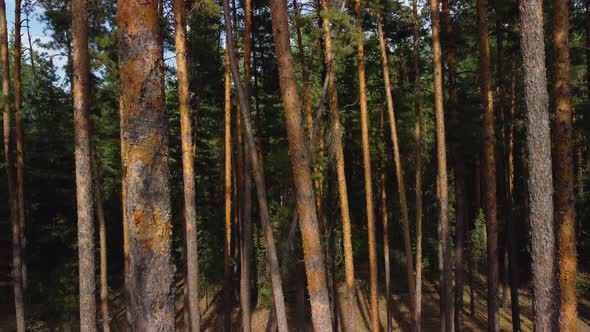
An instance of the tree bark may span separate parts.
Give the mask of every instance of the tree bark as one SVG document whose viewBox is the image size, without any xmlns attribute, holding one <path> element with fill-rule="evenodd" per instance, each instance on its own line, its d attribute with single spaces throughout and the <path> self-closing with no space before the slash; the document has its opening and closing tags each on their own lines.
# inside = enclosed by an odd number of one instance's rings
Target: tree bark
<svg viewBox="0 0 590 332">
<path fill-rule="evenodd" d="M 15 20 L 14 43 L 14 96 L 16 121 L 16 147 L 17 157 L 16 161 L 17 189 L 17 195 L 19 216 L 20 234 L 21 238 L 20 242 L 21 246 L 22 283 L 23 293 L 26 293 L 28 283 L 26 257 L 26 250 L 27 244 L 26 239 L 24 189 L 24 162 L 23 139 L 22 99 L 21 76 L 21 61 L 22 57 L 21 36 L 21 0 L 15 0 Z"/>
<path fill-rule="evenodd" d="M 557 276 L 553 202 L 552 195 L 551 145 L 548 106 L 548 99 L 546 75 L 542 7 L 542 0 L 528 0 L 519 2 L 521 41 L 524 75 L 526 140 L 528 160 L 528 182 L 531 235 L 533 294 L 533 322 L 535 331 L 553 331 L 558 328 L 557 293 Z"/>
<path fill-rule="evenodd" d="M 164 99 L 164 81 L 162 44 L 158 0 L 147 0 L 142 2 L 130 1 L 119 2 L 117 12 L 120 82 L 120 96 L 122 119 L 122 152 L 124 163 L 124 207 L 128 246 L 128 267 L 125 285 L 129 299 L 127 304 L 128 322 L 132 331 L 172 331 L 174 327 L 174 303 L 173 278 L 175 269 L 171 261 L 171 232 L 172 234 L 168 161 L 168 130 Z"/>
<path fill-rule="evenodd" d="M 91 160 L 92 174 L 93 190 L 96 216 L 98 220 L 99 238 L 100 266 L 100 306 L 103 330 L 103 331 L 108 332 L 110 331 L 110 321 L 108 301 L 108 285 L 107 278 L 108 274 L 107 255 L 106 226 L 106 221 L 103 203 L 101 184 L 102 182 L 95 148 L 91 141 Z"/>
<path fill-rule="evenodd" d="M 553 69 L 555 77 L 553 88 L 555 108 L 555 124 L 554 128 L 555 158 L 560 163 L 555 172 L 555 186 L 556 218 L 558 245 L 558 261 L 560 300 L 559 324 L 562 331 L 572 331 L 576 329 L 576 229 L 574 176 L 574 141 L 573 114 L 571 95 L 569 41 L 569 1 L 563 0 L 556 0 L 553 5 Z"/>
<path fill-rule="evenodd" d="M 73 45 L 73 89 L 75 136 L 76 189 L 77 195 L 78 237 L 80 310 L 80 325 L 81 331 L 97 331 L 96 318 L 95 280 L 94 235 L 93 210 L 93 196 L 90 139 L 90 98 L 89 83 L 90 75 L 88 41 L 87 10 L 86 0 L 72 0 L 72 12 L 76 14 L 72 16 Z"/>
<path fill-rule="evenodd" d="M 8 194 L 10 213 L 10 217 L 12 228 L 13 285 L 15 308 L 17 332 L 25 332 L 25 313 L 22 284 L 22 266 L 21 243 L 21 234 L 15 173 L 14 164 L 14 159 L 11 142 L 11 127 L 10 90 L 8 36 L 6 16 L 6 8 L 4 0 L 0 0 L 0 60 L 2 67 L 2 85 L 3 111 L 3 139 L 8 188 Z"/>
<path fill-rule="evenodd" d="M 386 156 L 383 149 L 380 158 L 381 156 L 380 175 L 380 197 L 381 201 L 380 203 L 383 228 L 383 248 L 385 271 L 385 286 L 386 290 L 385 294 L 386 300 L 386 331 L 389 332 L 393 331 L 392 320 L 391 276 L 390 268 L 391 268 L 389 251 L 390 253 L 389 240 L 389 224 L 387 208 L 386 176 Z M 384 110 L 382 104 L 380 107 L 380 130 L 381 144 L 385 147 Z"/>
<path fill-rule="evenodd" d="M 443 100 L 442 63 L 441 55 L 440 34 L 440 13 L 438 0 L 430 0 L 430 6 L 432 25 L 432 33 L 434 84 L 436 127 L 437 155 L 437 162 L 438 172 L 437 176 L 438 188 L 440 239 L 442 262 L 442 268 L 441 287 L 442 291 L 441 302 L 441 330 L 452 331 L 453 320 L 452 309 L 452 258 L 451 249 L 450 228 L 448 218 L 448 184 L 446 158 L 445 123 L 444 117 Z"/>
<path fill-rule="evenodd" d="M 342 138 L 343 132 L 339 113 L 336 75 L 334 53 L 332 49 L 332 44 L 330 22 L 328 16 L 324 14 L 322 17 L 322 24 L 324 35 L 325 63 L 328 70 L 326 74 L 328 79 L 328 100 L 331 122 L 331 147 L 336 164 L 337 181 L 337 185 L 340 207 L 340 215 L 342 222 L 344 255 L 345 257 L 345 268 L 347 295 L 347 307 L 344 322 L 346 331 L 355 331 L 354 305 L 355 301 L 354 286 L 354 267 L 352 246 L 351 223 L 348 200 L 348 193 L 346 179 L 344 153 L 342 143 Z M 328 12 L 330 8 L 327 0 L 321 0 L 321 6 L 324 13 Z M 336 293 L 331 300 L 337 303 Z M 337 311 L 332 314 L 337 317 Z M 337 330 L 337 323 L 334 329 Z M 337 285 L 332 285 L 333 289 Z"/>
<path fill-rule="evenodd" d="M 377 276 L 377 258 L 375 232 L 373 193 L 369 135 L 369 120 L 367 100 L 364 55 L 364 38 L 360 37 L 356 46 L 359 89 L 359 98 L 361 118 L 361 136 L 363 155 L 363 161 L 365 188 L 366 211 L 367 219 L 368 231 L 370 286 L 370 326 L 372 331 L 379 331 L 379 325 L 378 293 Z M 363 12 L 361 5 L 361 0 L 355 0 L 356 27 L 356 31 L 359 36 L 363 36 L 362 24 Z"/>
<path fill-rule="evenodd" d="M 488 30 L 487 9 L 488 5 L 487 0 L 477 0 L 477 7 L 478 29 L 479 48 L 480 92 L 483 111 L 483 118 L 484 166 L 485 204 L 484 209 L 486 217 L 487 255 L 488 276 L 487 280 L 488 286 L 488 331 L 499 331 L 498 310 L 498 277 L 499 273 L 498 254 L 498 231 L 496 197 L 496 177 L 494 115 L 493 104 L 493 93 L 491 83 L 490 60 L 490 51 L 488 35 Z"/>
<path fill-rule="evenodd" d="M 186 251 L 186 283 L 189 321 L 184 323 L 189 325 L 191 331 L 200 331 L 200 323 L 198 285 L 198 266 L 197 223 L 194 162 L 193 131 L 191 121 L 190 99 L 187 60 L 188 56 L 186 30 L 186 7 L 185 0 L 174 0 L 174 9 L 175 38 L 179 107 L 181 126 L 181 140 L 182 154 L 183 184 Z"/>
<path fill-rule="evenodd" d="M 412 0 L 413 34 L 413 56 L 414 78 L 414 101 L 415 123 L 415 139 L 416 145 L 415 149 L 416 167 L 415 184 L 416 218 L 416 296 L 414 315 L 414 319 L 416 332 L 421 332 L 422 304 L 422 144 L 420 98 L 420 65 L 419 42 L 419 28 L 417 0 Z"/>
<path fill-rule="evenodd" d="M 224 108 L 225 112 L 224 119 L 225 124 L 224 147 L 224 183 L 225 205 L 224 262 L 224 284 L 223 288 L 224 304 L 224 331 L 231 331 L 231 237 L 232 223 L 231 212 L 232 208 L 231 201 L 231 179 L 232 171 L 231 167 L 232 161 L 231 156 L 232 152 L 231 145 L 231 126 L 231 109 L 231 82 L 229 60 L 230 62 L 229 49 L 226 42 L 225 58 L 224 95 Z M 236 205 L 236 218 L 239 218 Z M 236 122 L 240 115 L 236 113 Z M 236 135 L 240 134 L 239 128 Z M 235 198 L 241 195 L 234 195 Z"/>
<path fill-rule="evenodd" d="M 414 272 L 414 264 L 410 234 L 409 217 L 409 210 L 407 200 L 403 167 L 399 147 L 394 105 L 391 89 L 387 50 L 382 27 L 380 13 L 376 13 L 378 37 L 380 47 L 383 77 L 387 108 L 391 139 L 392 143 L 400 205 L 400 209 L 403 231 L 404 245 L 406 260 L 406 269 L 407 279 L 410 296 L 411 318 L 414 320 L 416 316 L 415 312 L 416 304 L 416 290 Z M 413 320 L 412 325 L 417 325 Z"/>
<path fill-rule="evenodd" d="M 280 271 L 272 229 L 270 222 L 266 189 L 263 171 L 256 148 L 253 130 L 250 118 L 249 109 L 249 103 L 244 90 L 239 74 L 236 57 L 230 55 L 234 55 L 233 34 L 231 27 L 231 20 L 229 12 L 229 0 L 223 0 L 225 27 L 227 45 L 230 56 L 229 60 L 231 73 L 234 81 L 241 112 L 241 116 L 243 120 L 246 145 L 252 167 L 259 206 L 259 212 L 264 233 L 267 256 L 271 278 L 274 302 L 278 320 L 278 328 L 280 332 L 284 332 L 288 331 Z"/>
</svg>

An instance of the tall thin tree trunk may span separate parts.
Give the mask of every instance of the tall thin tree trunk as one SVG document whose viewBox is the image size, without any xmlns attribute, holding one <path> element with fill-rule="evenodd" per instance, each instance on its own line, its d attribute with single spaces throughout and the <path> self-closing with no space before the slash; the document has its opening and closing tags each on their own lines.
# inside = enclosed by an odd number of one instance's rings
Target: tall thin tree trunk
<svg viewBox="0 0 590 332">
<path fill-rule="evenodd" d="M 385 153 L 381 153 L 380 178 L 380 185 L 381 213 L 383 228 L 383 248 L 385 271 L 385 286 L 386 290 L 385 294 L 386 300 L 386 310 L 387 316 L 386 331 L 389 332 L 393 331 L 392 320 L 391 276 L 390 267 L 391 269 L 389 250 L 390 252 L 389 243 L 389 228 L 387 206 L 386 181 L 386 167 L 385 167 L 387 159 Z M 384 109 L 381 104 L 380 111 L 380 131 L 381 143 L 385 147 Z"/>
<path fill-rule="evenodd" d="M 392 143 L 400 205 L 400 209 L 403 232 L 406 266 L 407 279 L 410 297 L 411 316 L 413 320 L 416 316 L 414 312 L 416 306 L 416 290 L 414 272 L 414 264 L 410 234 L 409 217 L 409 210 L 407 201 L 405 184 L 403 167 L 400 153 L 393 99 L 391 89 L 387 50 L 382 27 L 380 14 L 378 11 L 376 17 L 377 23 L 378 37 L 380 46 L 382 67 L 387 108 L 391 139 Z M 415 326 L 415 320 L 412 325 Z"/>
<path fill-rule="evenodd" d="M 330 20 L 326 15 L 322 15 L 322 22 L 324 33 L 325 64 L 328 69 L 327 75 L 328 79 L 328 100 L 331 122 L 331 148 L 334 154 L 334 158 L 336 163 L 337 185 L 340 207 L 340 215 L 342 222 L 343 238 L 345 262 L 345 268 L 347 295 L 347 307 L 344 322 L 346 331 L 355 331 L 354 305 L 355 301 L 354 286 L 354 267 L 352 246 L 351 223 L 348 200 L 348 193 L 346 179 L 344 153 L 342 143 L 342 138 L 343 132 L 339 114 L 335 62 L 331 36 Z M 321 0 L 321 6 L 324 13 L 328 12 L 330 8 L 327 0 Z M 338 302 L 337 293 L 332 299 L 334 305 Z M 337 331 L 337 323 L 333 328 Z M 333 239 L 333 229 L 330 233 Z M 337 317 L 337 311 L 332 314 Z M 335 271 L 332 272 L 334 278 Z"/>
<path fill-rule="evenodd" d="M 437 153 L 437 163 L 438 171 L 437 175 L 438 191 L 440 236 L 439 241 L 441 244 L 442 268 L 441 287 L 442 291 L 441 310 L 441 330 L 452 331 L 453 320 L 452 309 L 452 266 L 450 230 L 448 218 L 448 186 L 446 156 L 445 126 L 444 121 L 442 68 L 442 61 L 440 39 L 440 13 L 438 0 L 430 0 L 430 6 L 432 25 L 432 35 L 434 78 L 436 129 Z"/>
<path fill-rule="evenodd" d="M 95 248 L 94 237 L 93 208 L 93 197 L 90 142 L 90 116 L 89 65 L 87 7 L 85 0 L 73 0 L 72 5 L 72 12 L 77 14 L 72 16 L 73 46 L 73 89 L 75 136 L 76 184 L 77 200 L 78 232 L 79 277 L 80 305 L 80 325 L 81 331 L 97 331 L 96 323 L 95 274 L 95 265 L 94 252 Z"/>
<path fill-rule="evenodd" d="M 14 164 L 14 159 L 11 142 L 11 127 L 10 90 L 8 36 L 6 16 L 6 8 L 4 0 L 0 0 L 0 60 L 2 67 L 2 87 L 3 109 L 3 134 L 5 161 L 6 167 L 10 213 L 10 217 L 12 228 L 13 284 L 17 332 L 25 332 L 25 313 L 22 284 L 22 266 L 21 243 L 21 234 L 15 173 Z"/>
<path fill-rule="evenodd" d="M 96 151 L 91 141 L 91 157 L 92 179 L 96 216 L 98 220 L 99 238 L 100 264 L 100 306 L 103 331 L 108 332 L 110 331 L 110 320 L 108 302 L 108 285 L 107 278 L 108 274 L 107 255 L 106 226 L 106 221 L 103 203 L 101 184 L 102 182 L 97 159 Z"/>
<path fill-rule="evenodd" d="M 565 331 L 572 331 L 576 329 L 576 229 L 574 175 L 574 141 L 573 114 L 571 95 L 569 43 L 569 8 L 570 2 L 565 0 L 556 0 L 553 4 L 553 67 L 555 78 L 553 88 L 555 108 L 555 128 L 554 134 L 555 150 L 555 159 L 559 161 L 559 166 L 555 171 L 556 219 L 558 243 L 558 261 L 560 300 L 560 312 L 559 316 L 560 330 Z"/>
<path fill-rule="evenodd" d="M 331 317 L 324 260 L 320 237 L 315 200 L 312 184 L 310 166 L 310 158 L 305 143 L 305 134 L 302 126 L 300 109 L 301 101 L 296 89 L 296 80 L 289 39 L 287 4 L 283 1 L 273 0 L 270 4 L 276 57 L 279 65 L 280 87 L 285 115 L 293 175 L 296 190 L 297 206 L 300 221 L 309 291 L 312 310 L 312 319 L 315 329 L 319 331 L 332 331 L 331 322 Z M 279 331 L 281 328 L 281 315 L 284 315 L 284 311 L 279 314 Z M 234 77 L 238 74 L 236 69 Z"/>
<path fill-rule="evenodd" d="M 250 261 L 252 246 L 252 231 L 251 208 L 251 188 L 250 161 L 246 153 L 244 160 L 244 181 L 242 208 L 243 213 L 241 227 L 241 240 L 240 289 L 240 301 L 242 312 L 242 330 L 245 332 L 250 332 L 251 328 L 251 305 L 250 278 L 251 274 L 250 270 Z M 252 52 L 251 47 L 252 38 L 251 34 L 252 24 L 251 0 L 244 0 L 244 56 L 243 60 L 244 70 L 244 88 L 247 99 L 251 98 L 250 97 L 251 57 Z M 261 149 L 258 150 L 260 159 L 262 160 Z"/>
<path fill-rule="evenodd" d="M 463 331 L 463 319 L 464 261 L 463 257 L 465 226 L 467 223 L 467 211 L 465 173 L 463 150 L 460 140 L 459 135 L 455 134 L 451 142 L 451 160 L 453 167 L 456 209 L 456 229 L 455 233 L 456 237 L 455 248 L 455 292 L 454 325 L 456 331 Z M 456 133 L 460 132 L 460 116 L 458 110 L 458 103 L 457 80 L 455 53 L 455 41 L 453 33 L 453 24 L 451 19 L 450 6 L 449 0 L 443 0 L 442 4 L 443 16 L 447 46 L 447 54 L 446 58 L 448 70 L 449 92 L 449 99 L 448 101 L 451 125 Z"/>
<path fill-rule="evenodd" d="M 175 39 L 179 106 L 181 125 L 181 136 L 183 179 L 184 210 L 186 246 L 186 285 L 188 300 L 188 307 L 189 321 L 184 323 L 190 326 L 190 331 L 200 331 L 200 322 L 198 288 L 198 266 L 197 225 L 194 161 L 193 132 L 191 120 L 189 85 L 187 62 L 188 56 L 186 30 L 186 9 L 185 0 L 174 0 L 174 7 Z"/>
<path fill-rule="evenodd" d="M 278 320 L 278 328 L 280 332 L 287 332 L 288 328 L 282 288 L 280 271 L 274 239 L 269 213 L 267 196 L 263 170 L 257 151 L 249 111 L 249 103 L 242 85 L 237 64 L 237 59 L 234 55 L 233 34 L 231 27 L 231 20 L 229 10 L 229 0 L 223 0 L 225 27 L 227 45 L 230 57 L 230 68 L 236 89 L 241 112 L 241 116 L 243 120 L 246 145 L 252 167 L 256 188 L 259 207 L 259 212 L 264 233 L 266 250 L 271 278 L 273 297 Z M 300 211 L 300 216 L 304 215 Z"/>
<path fill-rule="evenodd" d="M 21 36 L 21 0 L 15 0 L 15 20 L 14 43 L 14 96 L 16 121 L 16 147 L 17 157 L 16 161 L 17 189 L 17 194 L 19 217 L 20 232 L 21 240 L 20 239 L 21 249 L 22 283 L 23 293 L 26 292 L 28 283 L 26 257 L 26 249 L 27 245 L 26 238 L 24 192 L 24 163 L 23 140 L 22 100 L 21 75 L 21 61 L 22 57 Z"/>
<path fill-rule="evenodd" d="M 372 331 L 379 331 L 378 287 L 377 280 L 377 255 L 376 248 L 373 194 L 369 136 L 369 121 L 367 100 L 364 55 L 364 38 L 360 38 L 356 46 L 359 88 L 359 99 L 361 115 L 361 137 L 363 153 L 363 163 L 365 187 L 366 213 L 367 217 L 368 233 L 370 285 L 370 326 Z M 362 31 L 363 9 L 362 11 L 361 0 L 355 0 L 356 30 L 359 36 L 363 36 Z"/>
<path fill-rule="evenodd" d="M 415 181 L 416 219 L 416 277 L 416 297 L 414 315 L 414 319 L 416 332 L 421 332 L 422 306 L 422 144 L 420 98 L 420 65 L 419 42 L 419 28 L 417 0 L 412 0 L 413 31 L 413 56 L 414 78 L 414 101 L 415 123 L 415 139 L 416 145 L 415 149 L 416 169 Z"/>
<path fill-rule="evenodd" d="M 514 123 L 516 108 L 516 54 L 513 52 L 511 56 L 511 88 L 510 111 L 508 115 L 506 132 L 507 136 L 507 144 L 508 152 L 507 156 L 508 180 L 508 217 L 509 257 L 510 282 L 511 294 L 511 304 L 513 332 L 517 332 L 521 330 L 520 323 L 520 306 L 518 298 L 519 281 L 518 270 L 518 248 L 516 228 L 516 221 L 514 217 L 514 127 Z"/>
<path fill-rule="evenodd" d="M 225 152 L 224 163 L 224 183 L 225 205 L 225 220 L 224 253 L 224 286 L 223 290 L 224 302 L 224 331 L 231 331 L 231 235 L 232 223 L 231 212 L 232 208 L 231 199 L 231 165 L 232 161 L 231 156 L 231 127 L 227 127 L 231 125 L 231 85 L 229 48 L 226 42 L 225 58 L 224 95 L 225 125 L 224 148 Z M 237 207 L 235 205 L 235 217 L 238 218 Z M 236 187 L 236 194 L 234 198 L 239 197 Z M 238 113 L 236 119 L 237 122 L 240 115 Z M 239 128 L 236 135 L 240 134 Z"/>
<path fill-rule="evenodd" d="M 310 84 L 309 79 L 310 75 L 309 70 L 309 63 L 305 62 L 309 60 L 306 59 L 301 30 L 301 26 L 298 20 L 301 14 L 298 5 L 297 0 L 293 0 L 292 2 L 294 14 L 297 18 L 294 20 L 297 46 L 299 54 L 299 58 L 302 74 L 302 83 L 303 87 L 302 92 L 302 99 L 305 112 L 306 122 L 309 138 L 311 141 L 313 134 L 313 122 L 312 105 L 310 97 Z"/>
<path fill-rule="evenodd" d="M 493 104 L 493 93 L 491 83 L 490 60 L 490 51 L 488 35 L 487 5 L 487 0 L 477 0 L 477 12 L 479 47 L 480 93 L 483 112 L 484 171 L 486 228 L 487 238 L 487 256 L 488 276 L 487 281 L 488 285 L 487 289 L 488 299 L 488 331 L 499 331 L 498 310 L 498 277 L 499 273 L 498 254 L 498 231 L 496 197 L 496 177 L 494 115 Z"/>
<path fill-rule="evenodd" d="M 533 323 L 535 331 L 555 331 L 558 327 L 557 290 L 557 274 L 554 223 L 550 127 L 549 122 L 547 83 L 546 77 L 542 6 L 542 0 L 528 0 L 519 2 L 520 19 L 521 43 L 524 73 L 524 79 L 526 139 L 528 162 L 528 186 L 529 210 L 532 255 L 533 303 Z"/>
<path fill-rule="evenodd" d="M 158 0 L 147 0 L 142 2 L 128 1 L 119 2 L 117 11 L 120 81 L 120 97 L 122 108 L 122 152 L 124 163 L 124 207 L 128 246 L 128 267 L 125 284 L 129 300 L 127 304 L 128 320 L 131 330 L 152 331 L 170 331 L 174 329 L 174 315 L 173 278 L 175 269 L 171 261 L 171 236 L 172 232 L 168 162 L 168 129 L 164 101 L 164 79 L 162 45 Z"/>
</svg>

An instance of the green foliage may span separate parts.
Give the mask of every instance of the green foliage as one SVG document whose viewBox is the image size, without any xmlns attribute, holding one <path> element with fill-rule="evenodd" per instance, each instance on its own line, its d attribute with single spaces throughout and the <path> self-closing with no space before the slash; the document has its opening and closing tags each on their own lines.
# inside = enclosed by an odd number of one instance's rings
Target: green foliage
<svg viewBox="0 0 590 332">
<path fill-rule="evenodd" d="M 470 260 L 475 267 L 483 263 L 486 253 L 486 236 L 485 215 L 483 211 L 484 210 L 480 210 L 475 221 L 474 228 L 469 232 L 468 243 L 468 252 Z"/>
</svg>

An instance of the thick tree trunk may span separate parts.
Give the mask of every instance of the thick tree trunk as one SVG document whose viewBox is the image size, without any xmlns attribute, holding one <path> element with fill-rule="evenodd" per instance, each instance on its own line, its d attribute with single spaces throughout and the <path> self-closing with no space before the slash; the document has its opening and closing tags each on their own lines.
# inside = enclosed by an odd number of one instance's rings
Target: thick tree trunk
<svg viewBox="0 0 590 332">
<path fill-rule="evenodd" d="M 420 65 L 419 42 L 419 28 L 417 0 L 412 0 L 413 31 L 413 57 L 414 79 L 414 101 L 415 123 L 415 139 L 416 145 L 415 149 L 416 169 L 415 179 L 416 229 L 416 277 L 416 297 L 414 315 L 414 319 L 416 332 L 421 332 L 422 306 L 422 144 L 420 98 Z"/>
<path fill-rule="evenodd" d="M 440 236 L 439 241 L 441 245 L 442 267 L 441 287 L 442 291 L 441 302 L 441 330 L 445 330 L 449 332 L 453 330 L 452 299 L 452 260 L 450 230 L 448 218 L 448 185 L 446 155 L 445 126 L 443 102 L 442 61 L 441 56 L 440 33 L 440 13 L 438 0 L 430 0 L 430 6 L 432 25 L 432 35 L 434 78 L 435 105 L 436 125 L 437 159 L 438 172 L 437 176 L 439 209 L 439 218 Z"/>
<path fill-rule="evenodd" d="M 520 306 L 518 298 L 519 296 L 518 291 L 519 287 L 518 248 L 516 224 L 516 220 L 514 217 L 514 129 L 514 123 L 516 108 L 516 55 L 513 51 L 511 58 L 511 88 L 510 111 L 508 115 L 506 132 L 507 136 L 507 144 L 508 152 L 507 156 L 508 180 L 508 216 L 509 258 L 510 281 L 511 295 L 511 304 L 513 332 L 517 332 L 521 330 L 520 323 Z"/>
<path fill-rule="evenodd" d="M 250 264 L 252 245 L 252 229 L 251 206 L 251 190 L 250 161 L 246 153 L 244 160 L 244 185 L 242 195 L 242 206 L 241 235 L 241 246 L 240 257 L 241 261 L 240 268 L 240 302 L 242 313 L 242 330 L 245 332 L 250 332 L 251 328 L 251 303 L 250 280 L 251 273 Z M 243 60 L 244 70 L 244 88 L 247 99 L 250 98 L 251 47 L 251 33 L 252 23 L 251 0 L 244 0 L 244 56 Z M 259 149 L 260 160 L 262 160 L 261 149 Z"/>
<path fill-rule="evenodd" d="M 233 35 L 229 10 L 229 0 L 223 0 L 225 27 L 227 45 L 230 57 L 229 63 L 232 76 L 234 81 L 244 126 L 245 141 L 247 150 L 251 163 L 256 187 L 261 223 L 264 233 L 265 243 L 273 294 L 273 299 L 277 313 L 279 331 L 284 332 L 288 331 L 281 280 L 280 270 L 269 213 L 267 196 L 263 170 L 257 151 L 249 111 L 249 103 L 242 85 L 237 64 L 237 58 L 233 56 L 234 52 L 233 39 Z"/>
<path fill-rule="evenodd" d="M 21 238 L 20 242 L 21 246 L 22 283 L 23 293 L 25 293 L 27 288 L 28 283 L 26 257 L 26 250 L 27 244 L 26 239 L 24 191 L 24 162 L 23 139 L 22 101 L 21 74 L 21 59 L 22 55 L 21 38 L 21 0 L 15 0 L 15 10 L 14 51 L 14 97 L 16 121 L 15 133 L 16 139 L 16 148 L 17 156 L 16 160 L 17 190 L 17 195 L 19 216 L 20 234 Z"/>
<path fill-rule="evenodd" d="M 110 321 L 108 301 L 108 285 L 107 278 L 108 274 L 107 255 L 106 226 L 106 221 L 103 203 L 101 184 L 102 182 L 98 164 L 98 160 L 96 155 L 96 151 L 93 144 L 91 142 L 91 153 L 92 179 L 96 216 L 98 220 L 99 238 L 100 266 L 100 306 L 103 331 L 108 332 L 110 331 Z"/>
<path fill-rule="evenodd" d="M 377 280 L 377 255 L 376 248 L 373 194 L 369 136 L 369 121 L 367 99 L 365 71 L 364 56 L 364 38 L 360 38 L 356 46 L 359 88 L 359 99 L 361 115 L 361 136 L 363 155 L 363 163 L 365 187 L 366 210 L 368 231 L 370 286 L 370 325 L 372 331 L 379 331 L 378 287 Z M 355 0 L 356 30 L 359 36 L 363 36 L 362 24 L 363 16 L 363 11 L 361 5 L 361 0 Z"/>
<path fill-rule="evenodd" d="M 128 1 L 119 2 L 117 13 L 120 79 L 120 93 L 122 120 L 122 152 L 124 163 L 124 207 L 128 246 L 128 267 L 125 285 L 129 299 L 127 304 L 128 320 L 131 330 L 152 331 L 172 331 L 174 327 L 174 315 L 173 278 L 175 269 L 171 261 L 171 236 L 172 232 L 168 162 L 168 130 L 164 99 L 164 83 L 162 41 L 160 31 L 160 20 L 157 0 L 147 0 L 142 2 Z"/>
<path fill-rule="evenodd" d="M 572 331 L 576 329 L 576 229 L 574 176 L 574 141 L 573 114 L 571 95 L 569 43 L 569 1 L 563 0 L 556 0 L 553 5 L 553 67 L 555 78 L 553 88 L 555 108 L 555 124 L 554 128 L 555 158 L 560 163 L 555 172 L 556 219 L 558 243 L 558 261 L 560 300 L 559 324 L 562 331 Z"/>
<path fill-rule="evenodd" d="M 548 99 L 546 75 L 542 7 L 542 0 L 527 0 L 520 2 L 520 24 L 524 77 L 526 139 L 528 162 L 528 182 L 531 235 L 533 292 L 533 322 L 535 331 L 553 331 L 558 328 L 557 291 L 557 275 L 554 224 L 552 174 L 551 165 L 551 145 L 548 106 Z"/>
<path fill-rule="evenodd" d="M 334 53 L 332 49 L 332 44 L 330 22 L 329 18 L 323 14 L 322 21 L 324 35 L 325 63 L 328 70 L 327 74 L 328 82 L 328 101 L 330 113 L 331 125 L 331 148 L 333 152 L 336 166 L 337 180 L 337 187 L 340 206 L 340 215 L 342 222 L 344 254 L 345 258 L 345 268 L 347 295 L 347 306 L 344 321 L 346 331 L 355 331 L 354 305 L 355 301 L 354 286 L 354 267 L 352 246 L 351 223 L 348 200 L 348 193 L 346 179 L 344 153 L 342 143 L 342 137 L 343 133 L 338 106 L 338 99 Z M 321 0 L 322 12 L 327 13 L 330 8 L 327 0 Z M 338 301 L 336 293 L 332 298 L 333 304 Z M 334 281 L 332 288 L 337 287 Z M 335 278 L 335 270 L 331 273 Z M 337 323 L 333 328 L 337 331 Z M 332 314 L 337 317 L 337 311 Z"/>
<path fill-rule="evenodd" d="M 487 249 L 488 285 L 487 289 L 488 305 L 488 331 L 499 331 L 498 310 L 498 281 L 499 277 L 498 250 L 498 231 L 496 197 L 496 170 L 495 153 L 493 96 L 490 67 L 490 51 L 488 35 L 487 0 L 477 0 L 477 7 L 478 28 L 479 48 L 480 92 L 483 111 L 483 133 L 485 202 L 484 209 L 486 217 Z"/>
<path fill-rule="evenodd" d="M 24 332 L 26 328 L 25 323 L 25 313 L 22 284 L 22 266 L 21 243 L 21 234 L 16 185 L 16 180 L 14 166 L 14 159 L 11 142 L 11 130 L 10 89 L 8 37 L 5 0 L 0 0 L 0 60 L 2 67 L 2 87 L 3 109 L 3 131 L 4 151 L 7 177 L 10 214 L 12 230 L 13 284 L 17 331 Z"/>
<path fill-rule="evenodd" d="M 90 95 L 89 91 L 90 77 L 88 42 L 87 7 L 85 0 L 73 0 L 72 5 L 72 12 L 77 14 L 72 16 L 73 46 L 73 93 L 74 107 L 75 141 L 76 184 L 77 200 L 78 232 L 79 277 L 80 305 L 80 325 L 81 331 L 97 331 L 96 318 L 95 280 L 94 235 L 93 210 L 93 198 L 90 137 Z"/>
<path fill-rule="evenodd" d="M 377 26 L 381 57 L 385 93 L 386 97 L 387 109 L 392 144 L 399 197 L 401 218 L 403 230 L 404 245 L 406 262 L 406 271 L 411 305 L 411 316 L 413 320 L 416 316 L 414 312 L 416 305 L 416 290 L 414 272 L 414 262 L 412 252 L 412 247 L 410 233 L 410 229 L 409 212 L 406 193 L 404 174 L 399 146 L 396 121 L 394 109 L 394 104 L 391 89 L 387 50 L 381 23 L 381 18 L 379 13 L 377 13 Z M 415 322 L 411 325 L 415 326 Z"/>
<path fill-rule="evenodd" d="M 186 10 L 185 0 L 174 0 L 175 41 L 178 84 L 179 106 L 181 125 L 181 135 L 184 203 L 185 233 L 186 243 L 186 270 L 185 288 L 187 288 L 189 321 L 184 323 L 190 325 L 190 331 L 200 331 L 200 322 L 198 288 L 197 220 L 195 196 L 194 152 L 193 131 L 191 121 L 189 86 L 187 62 L 188 55 L 186 33 Z"/>
</svg>

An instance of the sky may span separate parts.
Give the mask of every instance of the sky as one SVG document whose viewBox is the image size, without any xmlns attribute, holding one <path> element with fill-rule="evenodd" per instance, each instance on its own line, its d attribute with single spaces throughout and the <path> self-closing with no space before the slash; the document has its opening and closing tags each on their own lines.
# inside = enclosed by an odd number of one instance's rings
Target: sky
<svg viewBox="0 0 590 332">
<path fill-rule="evenodd" d="M 58 75 L 63 79 L 65 75 L 64 66 L 67 62 L 66 57 L 57 55 L 55 54 L 64 53 L 63 50 L 52 50 L 41 47 L 40 44 L 49 41 L 50 37 L 44 23 L 40 19 L 38 12 L 34 12 L 30 18 L 30 31 L 33 44 L 33 49 L 41 55 L 49 56 L 53 56 L 54 65 L 58 68 Z M 13 31 L 15 20 L 15 0 L 7 0 L 6 2 L 7 22 L 9 31 Z M 23 48 L 28 48 L 28 42 L 25 23 L 27 22 L 23 22 L 22 31 L 22 38 Z M 21 14 L 21 20 L 25 19 L 24 14 Z"/>
</svg>

